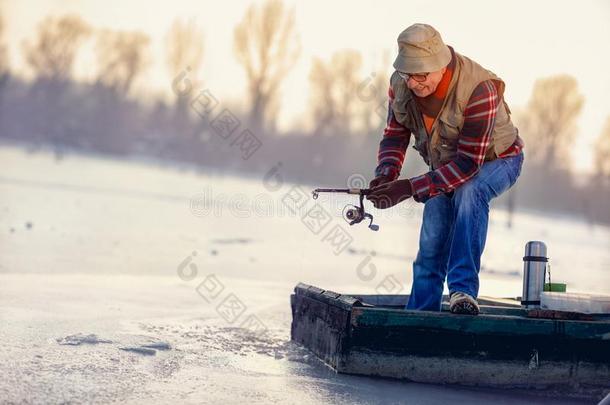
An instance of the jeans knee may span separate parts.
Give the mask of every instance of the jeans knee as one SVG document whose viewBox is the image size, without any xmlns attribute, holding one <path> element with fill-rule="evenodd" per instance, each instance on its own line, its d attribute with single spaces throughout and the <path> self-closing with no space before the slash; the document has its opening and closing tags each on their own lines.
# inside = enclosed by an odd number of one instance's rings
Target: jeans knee
<svg viewBox="0 0 610 405">
<path fill-rule="evenodd" d="M 472 180 L 465 183 L 456 190 L 453 197 L 455 206 L 461 210 L 476 209 L 482 204 L 488 204 L 487 196 L 483 187 L 477 182 Z"/>
</svg>

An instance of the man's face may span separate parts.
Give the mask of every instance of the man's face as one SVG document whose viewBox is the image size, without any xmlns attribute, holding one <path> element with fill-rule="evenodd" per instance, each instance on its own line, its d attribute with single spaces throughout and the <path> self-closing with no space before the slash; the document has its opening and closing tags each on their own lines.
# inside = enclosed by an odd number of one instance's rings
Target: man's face
<svg viewBox="0 0 610 405">
<path fill-rule="evenodd" d="M 406 82 L 407 86 L 416 96 L 421 97 L 426 97 L 435 92 L 446 70 L 446 66 L 440 70 L 433 72 L 428 72 L 426 79 L 422 82 L 416 81 L 413 77 L 409 77 Z"/>
</svg>

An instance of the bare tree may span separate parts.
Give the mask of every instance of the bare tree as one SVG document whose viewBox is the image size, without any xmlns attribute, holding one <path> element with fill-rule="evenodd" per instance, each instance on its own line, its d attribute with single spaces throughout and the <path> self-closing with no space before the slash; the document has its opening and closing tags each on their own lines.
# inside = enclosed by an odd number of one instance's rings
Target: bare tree
<svg viewBox="0 0 610 405">
<path fill-rule="evenodd" d="M 193 20 L 186 22 L 179 20 L 175 20 L 172 25 L 166 36 L 166 48 L 167 52 L 166 59 L 169 70 L 172 77 L 177 76 L 180 72 L 188 67 L 191 71 L 196 73 L 202 64 L 204 52 L 204 36 L 202 32 L 196 25 Z"/>
<path fill-rule="evenodd" d="M 329 68 L 325 62 L 319 58 L 314 58 L 309 76 L 311 92 L 310 99 L 310 106 L 312 118 L 314 123 L 313 132 L 316 134 L 321 134 L 329 132 L 336 127 L 338 113 L 334 95 L 332 90 L 333 82 L 333 77 Z"/>
<path fill-rule="evenodd" d="M 385 71 L 387 64 L 387 55 L 384 56 L 381 66 L 373 72 L 365 76 L 361 75 L 362 63 L 362 58 L 359 52 L 352 50 L 342 50 L 332 55 L 330 61 L 325 62 L 318 58 L 314 58 L 309 78 L 311 87 L 310 106 L 311 113 L 314 123 L 314 133 L 322 134 L 327 133 L 360 133 L 367 134 L 380 130 L 386 119 L 387 90 L 389 83 L 389 78 Z"/>
<path fill-rule="evenodd" d="M 365 134 L 378 133 L 384 128 L 387 116 L 389 77 L 386 70 L 390 63 L 390 56 L 389 51 L 385 51 L 382 57 L 381 64 L 369 75 L 363 79 L 358 86 L 356 94 L 363 105 L 361 109 L 363 130 Z"/>
<path fill-rule="evenodd" d="M 598 178 L 605 183 L 610 186 L 610 115 L 606 121 L 605 125 L 599 137 L 596 142 L 594 152 L 594 159 L 595 171 Z"/>
<path fill-rule="evenodd" d="M 270 0 L 259 7 L 251 4 L 242 20 L 234 29 L 234 52 L 239 63 L 243 65 L 247 75 L 250 104 L 250 123 L 255 130 L 261 130 L 275 126 L 274 118 L 278 110 L 278 95 L 280 86 L 283 80 L 296 61 L 300 52 L 300 47 L 295 28 L 295 16 L 294 9 L 287 11 L 280 0 Z"/>
<path fill-rule="evenodd" d="M 9 70 L 10 70 L 9 65 L 8 54 L 5 42 L 4 41 L 4 19 L 0 8 L 0 91 L 1 93 L 7 82 L 10 75 Z"/>
<path fill-rule="evenodd" d="M 201 66 L 204 54 L 204 36 L 202 32 L 195 24 L 193 20 L 186 22 L 175 20 L 172 25 L 166 36 L 166 60 L 168 68 L 172 77 L 176 77 L 187 68 L 190 73 L 193 73 L 191 81 L 193 88 L 200 88 L 201 84 L 196 82 L 198 77 L 197 73 Z M 188 105 L 190 98 L 178 94 L 177 100 L 175 105 L 174 126 L 178 133 L 184 133 L 188 131 L 189 124 Z M 205 123 L 200 122 L 199 129 L 204 128 Z"/>
<path fill-rule="evenodd" d="M 365 81 L 361 74 L 362 60 L 360 53 L 354 50 L 345 50 L 334 53 L 329 61 L 325 62 L 318 58 L 314 58 L 309 78 L 311 88 L 310 107 L 314 124 L 314 133 L 324 134 L 350 133 L 367 125 L 370 119 L 369 111 L 365 111 L 363 107 L 368 104 L 369 98 L 376 99 L 376 95 L 369 94 L 371 89 L 366 90 L 361 88 Z M 373 103 L 368 107 L 372 109 Z"/>
<path fill-rule="evenodd" d="M 26 62 L 34 73 L 36 78 L 35 84 L 31 88 L 34 99 L 39 101 L 38 105 L 29 107 L 32 112 L 37 111 L 30 118 L 34 124 L 35 139 L 41 143 L 51 143 L 54 147 L 56 156 L 59 160 L 63 155 L 64 147 L 71 142 L 74 131 L 73 120 L 69 119 L 70 102 L 70 96 L 67 90 L 71 86 L 70 78 L 78 50 L 91 31 L 90 27 L 78 16 L 67 15 L 59 17 L 47 17 L 38 24 L 36 38 L 23 42 L 23 49 Z"/>
<path fill-rule="evenodd" d="M 584 102 L 584 97 L 580 94 L 576 79 L 568 75 L 560 75 L 537 80 L 534 86 L 533 92 L 526 109 L 520 117 L 519 126 L 523 129 L 531 156 L 538 160 L 547 169 L 554 167 L 569 168 L 569 149 L 573 142 L 576 134 L 576 122 Z"/>
<path fill-rule="evenodd" d="M 0 13 L 0 84 L 4 82 L 4 77 L 8 75 L 9 67 L 8 56 L 6 46 L 4 42 L 4 21 L 2 13 Z"/>
<path fill-rule="evenodd" d="M 117 32 L 104 30 L 99 35 L 97 45 L 97 59 L 99 68 L 98 75 L 98 81 L 110 88 L 116 93 L 128 94 L 137 76 L 143 72 L 149 63 L 149 58 L 147 52 L 147 47 L 150 41 L 145 34 L 137 32 Z"/>
<path fill-rule="evenodd" d="M 2 13 L 0 13 L 0 127 L 4 122 L 3 118 L 5 107 L 4 109 L 5 88 L 8 82 L 10 76 L 9 69 L 9 64 L 7 52 L 6 47 L 4 41 L 4 21 Z M 2 130 L 1 126 L 0 130 Z"/>
<path fill-rule="evenodd" d="M 24 42 L 24 49 L 26 61 L 38 78 L 50 79 L 58 81 L 65 80 L 70 76 L 76 54 L 83 41 L 90 33 L 90 28 L 80 17 L 68 15 L 60 17 L 46 17 L 38 26 L 37 38 L 32 42 Z"/>
</svg>

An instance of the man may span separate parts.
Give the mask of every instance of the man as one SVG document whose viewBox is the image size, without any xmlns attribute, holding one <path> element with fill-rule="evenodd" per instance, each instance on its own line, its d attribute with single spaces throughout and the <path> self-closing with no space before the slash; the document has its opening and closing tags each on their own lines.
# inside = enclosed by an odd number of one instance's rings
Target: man
<svg viewBox="0 0 610 405">
<path fill-rule="evenodd" d="M 480 311 L 476 299 L 479 287 L 478 273 L 486 239 L 490 200 L 507 191 L 519 177 L 523 161 L 523 143 L 510 119 L 510 111 L 503 97 L 505 85 L 499 77 L 447 46 L 434 28 L 425 24 L 413 24 L 398 36 L 399 53 L 393 65 L 396 71 L 390 79 L 388 120 L 379 149 L 375 179 L 370 182 L 371 193 L 367 197 L 378 208 L 389 208 L 410 197 L 425 204 L 417 257 L 413 264 L 413 285 L 407 309 L 440 311 L 444 282 L 447 277 L 451 312 L 476 315 Z M 414 148 L 419 152 L 430 169 L 426 174 L 397 181 L 412 134 L 414 139 Z"/>
</svg>

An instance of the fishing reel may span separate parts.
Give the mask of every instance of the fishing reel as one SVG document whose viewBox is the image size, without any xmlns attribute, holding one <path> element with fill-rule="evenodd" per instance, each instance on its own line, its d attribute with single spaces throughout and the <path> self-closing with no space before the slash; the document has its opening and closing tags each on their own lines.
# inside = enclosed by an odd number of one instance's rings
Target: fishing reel
<svg viewBox="0 0 610 405">
<path fill-rule="evenodd" d="M 369 223 L 368 228 L 374 231 L 379 231 L 379 225 L 373 224 L 373 216 L 369 213 L 365 212 L 364 205 L 364 196 L 370 193 L 370 189 L 359 189 L 353 188 L 351 189 L 316 189 L 312 191 L 313 199 L 317 199 L 320 192 L 331 192 L 351 194 L 355 194 L 359 195 L 359 206 L 351 205 L 346 205 L 342 212 L 344 219 L 351 225 L 359 223 L 369 218 Z"/>
</svg>

